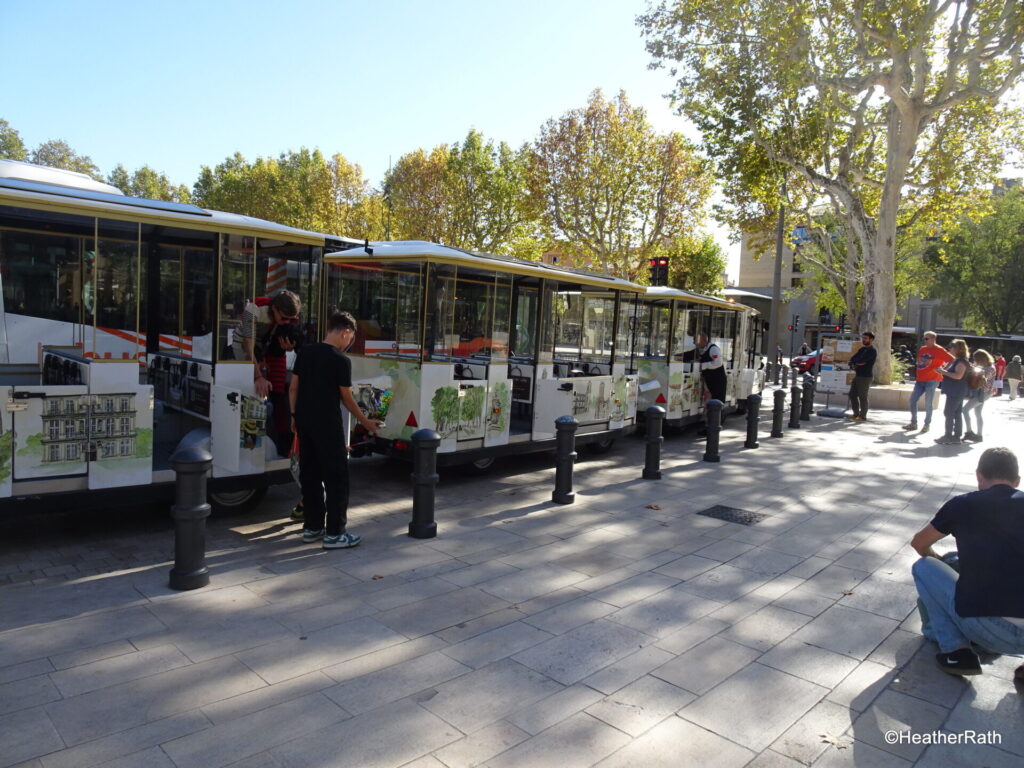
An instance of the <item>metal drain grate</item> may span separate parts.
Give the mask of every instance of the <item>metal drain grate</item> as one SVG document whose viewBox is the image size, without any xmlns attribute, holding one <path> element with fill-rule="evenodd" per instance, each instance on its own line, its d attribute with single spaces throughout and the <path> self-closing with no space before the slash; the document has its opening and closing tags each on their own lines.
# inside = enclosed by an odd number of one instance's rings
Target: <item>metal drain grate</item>
<svg viewBox="0 0 1024 768">
<path fill-rule="evenodd" d="M 707 509 L 697 513 L 701 515 L 743 525 L 751 525 L 759 522 L 769 517 L 765 514 L 759 513 L 721 505 L 716 505 Z"/>
</svg>

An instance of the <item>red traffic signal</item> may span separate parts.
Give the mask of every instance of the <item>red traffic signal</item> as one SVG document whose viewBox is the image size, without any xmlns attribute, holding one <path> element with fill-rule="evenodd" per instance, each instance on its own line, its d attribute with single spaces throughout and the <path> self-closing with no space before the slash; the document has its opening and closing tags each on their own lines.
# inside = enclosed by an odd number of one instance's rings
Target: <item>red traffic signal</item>
<svg viewBox="0 0 1024 768">
<path fill-rule="evenodd" d="M 837 325 L 838 326 L 834 326 L 834 330 L 835 332 L 839 332 L 841 331 L 841 327 Z"/>
<path fill-rule="evenodd" d="M 793 331 L 794 327 L 791 323 L 790 325 L 787 326 L 787 330 L 789 331 Z"/>
</svg>

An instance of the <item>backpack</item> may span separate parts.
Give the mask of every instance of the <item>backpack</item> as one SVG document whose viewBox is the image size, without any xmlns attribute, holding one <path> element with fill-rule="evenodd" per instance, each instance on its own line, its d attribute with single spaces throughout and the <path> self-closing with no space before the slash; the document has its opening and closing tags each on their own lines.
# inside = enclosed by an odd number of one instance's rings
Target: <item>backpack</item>
<svg viewBox="0 0 1024 768">
<path fill-rule="evenodd" d="M 986 388 L 986 381 L 983 369 L 976 366 L 970 368 L 966 375 L 967 381 L 967 386 L 968 390 L 980 390 Z"/>
</svg>

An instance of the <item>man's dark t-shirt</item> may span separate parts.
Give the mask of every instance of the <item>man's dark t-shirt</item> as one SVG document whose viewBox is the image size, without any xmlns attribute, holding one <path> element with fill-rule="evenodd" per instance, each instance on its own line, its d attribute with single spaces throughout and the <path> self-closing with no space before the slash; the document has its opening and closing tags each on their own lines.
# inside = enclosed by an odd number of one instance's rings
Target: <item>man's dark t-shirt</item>
<svg viewBox="0 0 1024 768">
<path fill-rule="evenodd" d="M 850 360 L 850 366 L 855 372 L 855 377 L 873 377 L 873 367 L 877 358 L 877 349 L 873 346 L 860 347 Z M 859 363 L 864 363 L 861 365 L 856 365 Z"/>
<path fill-rule="evenodd" d="M 955 595 L 956 613 L 963 617 L 1001 617 L 1024 618 L 1024 494 L 1006 485 L 996 485 L 986 490 L 968 493 L 954 498 L 945 503 L 930 523 L 935 529 L 956 539 L 960 568 Z"/>
<path fill-rule="evenodd" d="M 296 400 L 296 423 L 300 434 L 323 433 L 341 434 L 342 429 L 341 400 L 339 387 L 351 387 L 351 361 L 334 346 L 320 342 L 302 347 L 297 354 L 292 373 L 298 377 L 299 387 Z"/>
</svg>

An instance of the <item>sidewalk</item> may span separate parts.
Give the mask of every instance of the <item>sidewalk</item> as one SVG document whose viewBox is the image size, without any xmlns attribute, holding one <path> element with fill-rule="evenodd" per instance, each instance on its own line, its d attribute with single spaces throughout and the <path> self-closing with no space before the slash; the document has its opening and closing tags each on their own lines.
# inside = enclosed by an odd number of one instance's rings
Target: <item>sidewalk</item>
<svg viewBox="0 0 1024 768">
<path fill-rule="evenodd" d="M 254 515 L 209 521 L 210 586 L 187 594 L 166 588 L 174 536 L 166 525 L 128 520 L 116 530 L 27 531 L 0 551 L 0 766 L 190 768 L 296 766 L 384 767 L 663 766 L 1019 766 L 1024 760 L 1024 702 L 1011 677 L 1021 659 L 998 658 L 970 682 L 944 675 L 934 664 L 934 647 L 919 635 L 907 542 L 949 496 L 974 489 L 974 467 L 984 446 L 1009 445 L 1023 458 L 1024 403 L 997 399 L 986 404 L 986 442 L 978 446 L 937 446 L 940 429 L 915 439 L 900 430 L 906 414 L 875 411 L 865 425 L 816 417 L 780 440 L 770 440 L 766 393 L 759 450 L 744 450 L 741 419 L 732 419 L 723 436 L 721 465 L 704 463 L 692 433 L 666 438 L 661 481 L 640 480 L 644 442 L 629 438 L 604 457 L 581 457 L 575 472 L 576 504 L 552 505 L 553 469 L 549 455 L 507 460 L 485 479 L 445 475 L 437 491 L 438 538 L 418 542 L 405 536 L 411 507 L 409 469 L 376 459 L 354 462 L 350 528 L 365 538 L 356 550 L 329 551 L 301 543 L 287 518 L 296 490 L 275 488 Z M 1001 744 L 886 743 L 886 732 L 965 734 L 1001 736 Z M 744 511 L 746 525 L 697 514 L 717 505 Z"/>
</svg>

